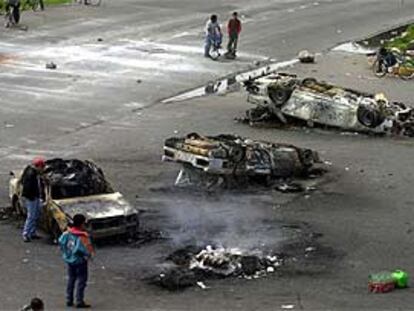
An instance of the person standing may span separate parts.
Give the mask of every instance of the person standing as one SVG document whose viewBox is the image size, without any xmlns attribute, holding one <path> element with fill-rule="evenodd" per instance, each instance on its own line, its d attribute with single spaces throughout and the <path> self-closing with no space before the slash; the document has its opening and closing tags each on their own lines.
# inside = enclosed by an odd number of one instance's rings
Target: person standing
<svg viewBox="0 0 414 311">
<path fill-rule="evenodd" d="M 232 15 L 232 17 L 228 22 L 227 28 L 228 32 L 229 39 L 227 47 L 227 53 L 235 57 L 237 49 L 239 37 L 240 34 L 242 29 L 241 22 L 238 18 L 238 14 L 239 13 L 235 12 Z"/>
<path fill-rule="evenodd" d="M 221 43 L 222 34 L 220 26 L 218 23 L 218 19 L 217 15 L 212 14 L 210 18 L 206 25 L 205 34 L 204 56 L 210 58 L 210 53 L 211 45 L 213 44 L 220 45 Z"/>
<path fill-rule="evenodd" d="M 27 215 L 22 234 L 24 242 L 29 242 L 33 239 L 38 239 L 39 237 L 36 233 L 39 218 L 41 213 L 42 203 L 42 199 L 44 196 L 42 174 L 45 166 L 45 160 L 41 157 L 37 157 L 33 159 L 32 164 L 27 167 L 24 171 L 21 178 L 22 190 L 22 203 L 27 211 Z"/>
<path fill-rule="evenodd" d="M 87 285 L 88 275 L 88 262 L 95 253 L 90 237 L 85 228 L 86 219 L 84 215 L 80 214 L 77 214 L 73 217 L 72 224 L 67 231 L 63 233 L 59 239 L 59 243 L 62 253 L 63 259 L 67 265 L 68 275 L 68 280 L 66 292 L 66 304 L 68 308 L 74 305 L 74 298 L 75 284 L 76 286 L 76 308 L 89 308 L 92 306 L 84 302 L 84 293 Z"/>
</svg>

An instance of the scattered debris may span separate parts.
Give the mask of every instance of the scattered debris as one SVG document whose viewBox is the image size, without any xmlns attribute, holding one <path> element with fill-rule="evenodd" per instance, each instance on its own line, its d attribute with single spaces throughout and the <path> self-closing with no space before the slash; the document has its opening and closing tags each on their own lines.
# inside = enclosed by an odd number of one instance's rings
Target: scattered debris
<svg viewBox="0 0 414 311">
<path fill-rule="evenodd" d="M 306 50 L 302 50 L 304 51 L 300 51 L 298 55 L 298 58 L 301 63 L 315 63 L 315 55 Z"/>
<path fill-rule="evenodd" d="M 57 69 L 57 65 L 53 62 L 50 62 L 46 64 L 46 69 L 54 70 Z"/>
<path fill-rule="evenodd" d="M 5 129 L 10 128 L 14 128 L 15 126 L 16 125 L 6 122 L 4 122 L 4 128 L 7 128 Z"/>
<path fill-rule="evenodd" d="M 307 247 L 305 250 L 306 253 L 312 252 L 316 251 L 316 247 L 315 247 L 309 246 L 311 247 Z"/>
<path fill-rule="evenodd" d="M 213 278 L 234 277 L 240 276 L 249 279 L 258 278 L 264 276 L 268 273 L 272 273 L 283 263 L 283 257 L 274 254 L 266 256 L 258 254 L 251 253 L 234 248 L 227 249 L 222 247 L 215 247 L 208 245 L 204 248 L 192 246 L 187 246 L 172 253 L 167 259 L 173 263 L 167 270 L 150 279 L 150 282 L 157 285 L 170 290 L 176 290 L 197 285 L 203 289 L 207 288 L 203 282 L 204 280 Z"/>
<path fill-rule="evenodd" d="M 202 289 L 207 289 L 208 288 L 203 282 L 199 281 L 195 283 Z"/>
<path fill-rule="evenodd" d="M 263 122 L 271 122 L 285 126 L 289 125 L 324 126 L 341 129 L 346 131 L 396 135 L 414 137 L 414 109 L 398 102 L 391 102 L 381 93 L 374 95 L 321 82 L 313 78 L 300 79 L 295 75 L 283 73 L 263 75 L 257 79 L 253 79 L 245 83 L 245 87 L 248 93 L 248 102 L 257 106 L 247 111 L 245 118 L 241 120 L 252 124 Z"/>
<path fill-rule="evenodd" d="M 404 288 L 408 287 L 408 274 L 405 272 L 400 270 L 396 270 L 393 272 L 385 271 L 378 273 L 369 275 L 369 279 L 368 286 L 369 291 L 373 293 L 386 293 L 392 291 L 396 288 Z"/>
<path fill-rule="evenodd" d="M 233 135 L 222 135 L 207 137 L 192 133 L 183 138 L 170 138 L 165 141 L 163 161 L 171 161 L 184 164 L 177 178 L 176 185 L 194 184 L 207 187 L 218 186 L 230 187 L 245 184 L 249 182 L 256 182 L 268 184 L 280 178 L 305 177 L 311 172 L 314 165 L 321 163 L 317 152 L 309 149 L 300 148 L 292 145 L 253 140 Z M 280 190 L 283 191 L 283 187 L 279 186 Z"/>
<path fill-rule="evenodd" d="M 294 193 L 301 192 L 305 191 L 305 188 L 301 185 L 297 183 L 293 183 L 287 184 L 288 183 L 284 183 L 276 186 L 275 189 L 281 192 L 286 193 Z"/>
</svg>

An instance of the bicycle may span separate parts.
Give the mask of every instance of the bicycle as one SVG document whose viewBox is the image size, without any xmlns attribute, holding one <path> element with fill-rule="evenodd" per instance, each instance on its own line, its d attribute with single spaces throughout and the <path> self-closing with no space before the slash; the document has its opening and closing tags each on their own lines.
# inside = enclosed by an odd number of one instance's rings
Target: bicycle
<svg viewBox="0 0 414 311">
<path fill-rule="evenodd" d="M 82 5 L 99 6 L 101 4 L 101 0 L 73 0 L 72 4 L 73 3 L 75 5 L 80 5 L 84 4 Z"/>
<path fill-rule="evenodd" d="M 393 56 L 395 57 L 396 63 L 394 66 L 389 66 L 386 61 L 382 56 L 377 56 L 377 57 L 372 66 L 374 73 L 377 77 L 381 78 L 389 74 L 399 77 L 404 80 L 409 80 L 414 78 L 414 61 L 408 56 L 392 51 Z"/>
</svg>

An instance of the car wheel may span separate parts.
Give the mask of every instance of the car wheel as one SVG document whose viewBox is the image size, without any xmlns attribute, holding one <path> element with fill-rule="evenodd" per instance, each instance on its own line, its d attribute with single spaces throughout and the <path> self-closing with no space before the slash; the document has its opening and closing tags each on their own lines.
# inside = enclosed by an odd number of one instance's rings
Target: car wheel
<svg viewBox="0 0 414 311">
<path fill-rule="evenodd" d="M 55 220 L 52 221 L 51 232 L 51 240 L 52 244 L 57 245 L 59 239 L 62 234 L 62 232 L 59 226 Z"/>
<path fill-rule="evenodd" d="M 377 111 L 373 109 L 366 106 L 359 106 L 357 112 L 357 117 L 360 123 L 370 128 L 374 128 L 378 126 L 384 121 L 384 117 Z"/>
<path fill-rule="evenodd" d="M 24 215 L 23 209 L 18 198 L 16 197 L 14 197 L 12 203 L 13 210 L 18 217 L 23 217 Z"/>
<path fill-rule="evenodd" d="M 278 106 L 281 106 L 287 102 L 290 97 L 292 92 L 290 89 L 280 86 L 273 86 L 275 87 L 270 86 L 268 89 L 269 98 Z"/>
</svg>

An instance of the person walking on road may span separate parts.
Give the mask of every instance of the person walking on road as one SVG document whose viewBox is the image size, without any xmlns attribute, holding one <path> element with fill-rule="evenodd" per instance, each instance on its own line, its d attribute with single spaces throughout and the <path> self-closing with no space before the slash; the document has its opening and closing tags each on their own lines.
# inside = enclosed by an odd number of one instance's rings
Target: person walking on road
<svg viewBox="0 0 414 311">
<path fill-rule="evenodd" d="M 217 15 L 212 14 L 210 18 L 206 25 L 205 33 L 205 37 L 204 56 L 210 58 L 211 58 L 210 53 L 210 51 L 212 44 L 216 44 L 214 45 L 219 46 L 221 45 L 222 35 L 221 29 L 219 24 Z"/>
<path fill-rule="evenodd" d="M 66 294 L 66 304 L 68 308 L 74 306 L 74 298 L 75 284 L 76 286 L 76 308 L 90 308 L 91 306 L 84 301 L 84 293 L 87 285 L 88 275 L 88 262 L 95 253 L 90 237 L 85 228 L 86 219 L 84 215 L 80 214 L 76 214 L 73 218 L 72 224 L 67 231 L 63 233 L 59 239 L 59 243 L 62 253 L 63 259 L 67 265 L 68 275 L 68 280 Z"/>
<path fill-rule="evenodd" d="M 42 205 L 42 199 L 44 196 L 44 185 L 42 175 L 45 165 L 45 160 L 41 157 L 37 157 L 33 159 L 32 164 L 27 167 L 24 171 L 21 178 L 22 190 L 22 203 L 27 211 L 27 216 L 23 230 L 23 242 L 29 242 L 34 239 L 38 239 L 39 237 L 36 233 L 39 218 L 41 213 Z"/>
<path fill-rule="evenodd" d="M 227 47 L 227 54 L 230 56 L 236 57 L 236 53 L 238 44 L 239 36 L 241 32 L 242 26 L 241 27 L 241 22 L 238 18 L 238 12 L 233 12 L 232 17 L 228 22 L 227 28 L 228 32 L 229 39 Z"/>
</svg>

